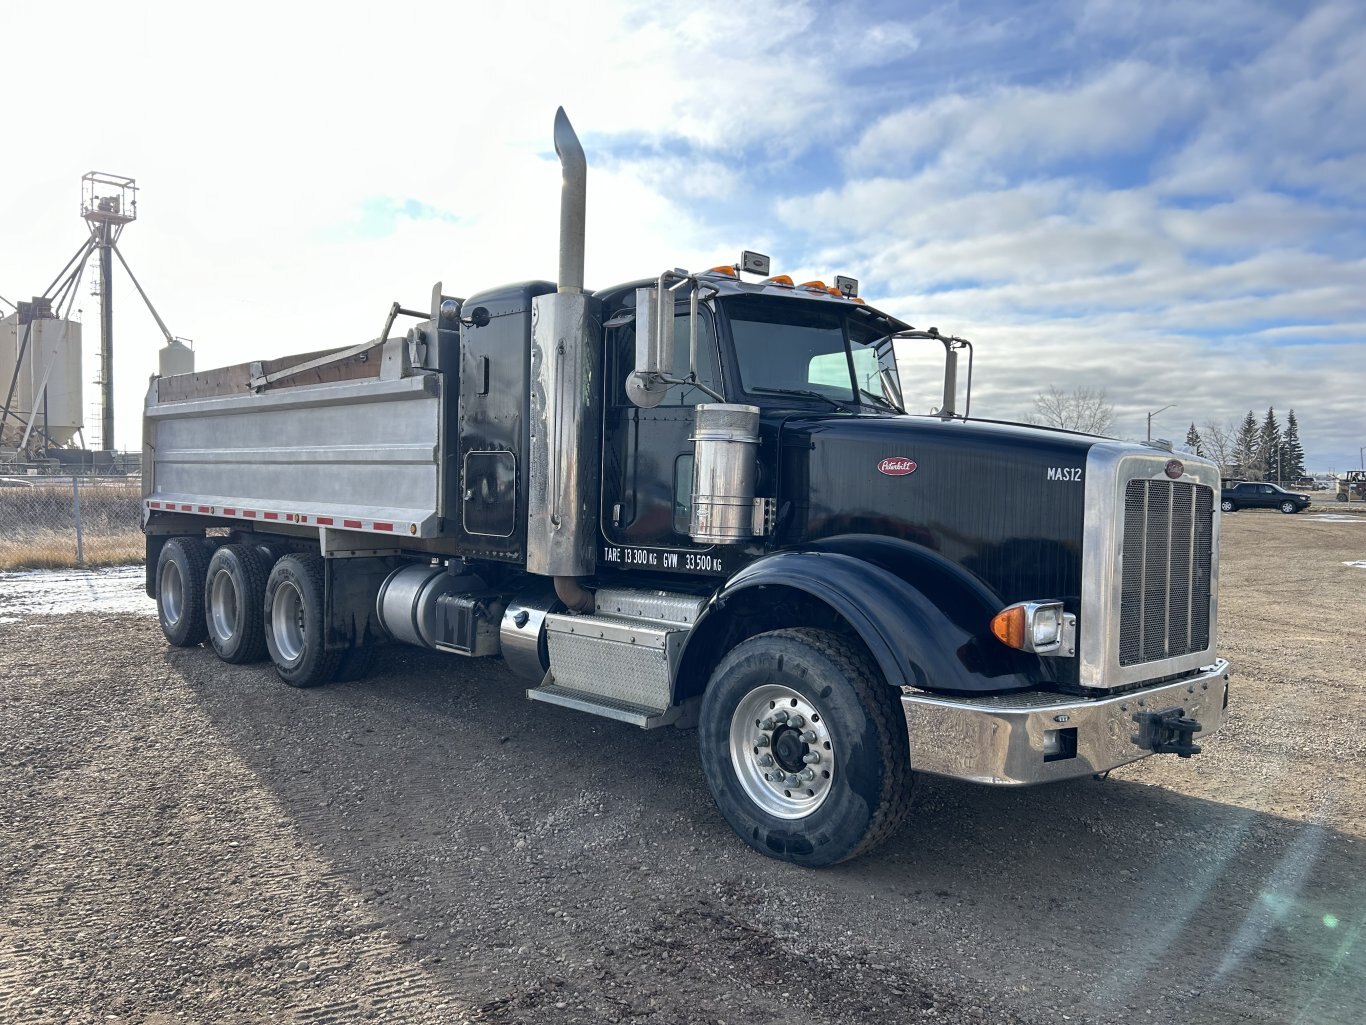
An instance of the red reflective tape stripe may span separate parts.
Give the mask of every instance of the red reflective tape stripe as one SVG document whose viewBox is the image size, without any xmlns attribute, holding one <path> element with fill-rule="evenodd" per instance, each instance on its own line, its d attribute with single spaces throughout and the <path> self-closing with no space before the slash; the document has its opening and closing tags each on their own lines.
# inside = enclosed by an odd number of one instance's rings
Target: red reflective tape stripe
<svg viewBox="0 0 1366 1025">
<path fill-rule="evenodd" d="M 203 513 L 212 513 L 212 507 L 208 506 L 198 506 L 198 512 Z"/>
<path fill-rule="evenodd" d="M 394 526 L 390 523 L 375 522 L 373 526 L 376 531 L 394 531 Z"/>
<path fill-rule="evenodd" d="M 256 512 L 251 510 L 242 510 L 242 516 L 246 518 L 256 518 Z"/>
<path fill-rule="evenodd" d="M 279 520 L 279 514 L 274 512 L 264 512 L 264 518 L 268 520 Z"/>
<path fill-rule="evenodd" d="M 160 508 L 160 503 L 155 501 L 149 501 L 148 504 L 149 508 Z"/>
<path fill-rule="evenodd" d="M 229 508 L 225 507 L 224 514 L 228 516 L 234 516 L 238 514 L 235 508 Z"/>
<path fill-rule="evenodd" d="M 361 521 L 357 520 L 343 520 L 343 526 L 347 528 L 355 528 L 359 529 L 363 526 Z"/>
<path fill-rule="evenodd" d="M 333 525 L 334 521 L 332 517 L 318 516 L 315 521 L 320 525 L 324 525 L 329 526 Z"/>
<path fill-rule="evenodd" d="M 182 504 L 180 507 L 181 511 L 189 512 L 192 511 L 192 506 L 188 504 Z"/>
</svg>

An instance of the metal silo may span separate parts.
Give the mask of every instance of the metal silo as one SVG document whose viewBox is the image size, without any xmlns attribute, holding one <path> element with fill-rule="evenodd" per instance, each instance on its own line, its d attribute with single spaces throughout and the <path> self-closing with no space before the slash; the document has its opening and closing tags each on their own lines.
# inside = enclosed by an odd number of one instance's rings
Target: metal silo
<svg viewBox="0 0 1366 1025">
<path fill-rule="evenodd" d="M 27 371 L 31 381 L 30 392 L 34 425 L 45 432 L 51 444 L 62 447 L 69 446 L 83 427 L 83 407 L 81 326 L 79 322 L 62 319 L 33 320 Z"/>
<path fill-rule="evenodd" d="M 158 351 L 158 376 L 165 377 L 194 373 L 194 354 L 193 349 L 186 345 L 178 338 L 173 338 Z"/>
</svg>

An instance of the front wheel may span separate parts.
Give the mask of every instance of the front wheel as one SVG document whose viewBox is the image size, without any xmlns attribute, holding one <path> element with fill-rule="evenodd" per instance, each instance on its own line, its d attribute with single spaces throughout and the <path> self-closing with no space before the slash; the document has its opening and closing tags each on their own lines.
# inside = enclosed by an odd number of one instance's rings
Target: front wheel
<svg viewBox="0 0 1366 1025">
<path fill-rule="evenodd" d="M 1225 499 L 1221 501 L 1221 511 L 1227 513 L 1235 511 L 1236 507 L 1233 501 Z"/>
<path fill-rule="evenodd" d="M 738 645 L 718 666 L 704 695 L 699 725 L 699 744 L 704 771 L 718 808 L 737 834 L 757 850 L 772 857 L 808 866 L 823 866 L 854 858 L 883 842 L 898 828 L 909 807 L 911 780 L 906 727 L 895 695 L 864 650 L 835 633 L 810 629 L 787 629 L 759 635 Z"/>
<path fill-rule="evenodd" d="M 1294 503 L 1290 501 L 1284 501 L 1279 505 L 1280 511 L 1284 514 L 1293 514 L 1298 512 L 1298 506 Z"/>
</svg>

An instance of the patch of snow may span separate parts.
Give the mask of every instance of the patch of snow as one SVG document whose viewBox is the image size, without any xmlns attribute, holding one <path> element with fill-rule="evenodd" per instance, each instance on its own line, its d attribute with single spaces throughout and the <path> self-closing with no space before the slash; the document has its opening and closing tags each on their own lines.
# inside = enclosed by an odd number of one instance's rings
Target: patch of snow
<svg viewBox="0 0 1366 1025">
<path fill-rule="evenodd" d="M 15 622 L 28 616 L 99 612 L 155 614 L 155 603 L 144 594 L 145 574 L 141 565 L 103 570 L 42 570 L 0 574 L 0 623 Z"/>
<path fill-rule="evenodd" d="M 1366 523 L 1366 516 L 1338 514 L 1317 514 L 1301 517 L 1304 519 L 1315 521 L 1330 522 L 1343 522 Z"/>
<path fill-rule="evenodd" d="M 1357 568 L 1366 569 L 1366 560 L 1359 560 L 1352 562 L 1344 562 L 1343 564 L 1350 567 Z"/>
</svg>

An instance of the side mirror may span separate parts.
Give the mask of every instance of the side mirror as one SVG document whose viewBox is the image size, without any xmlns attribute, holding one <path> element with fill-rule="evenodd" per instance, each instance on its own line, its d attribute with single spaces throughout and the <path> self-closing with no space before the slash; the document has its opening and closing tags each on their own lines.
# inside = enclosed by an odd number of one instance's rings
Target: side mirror
<svg viewBox="0 0 1366 1025">
<path fill-rule="evenodd" d="M 635 370 L 627 378 L 626 389 L 631 402 L 640 408 L 653 408 L 661 403 L 669 386 L 667 378 L 673 366 L 673 305 L 671 295 L 668 304 L 660 304 L 660 287 L 645 287 L 636 289 L 636 316 L 635 321 L 636 343 Z M 661 312 L 668 312 L 668 322 L 662 322 Z"/>
</svg>

